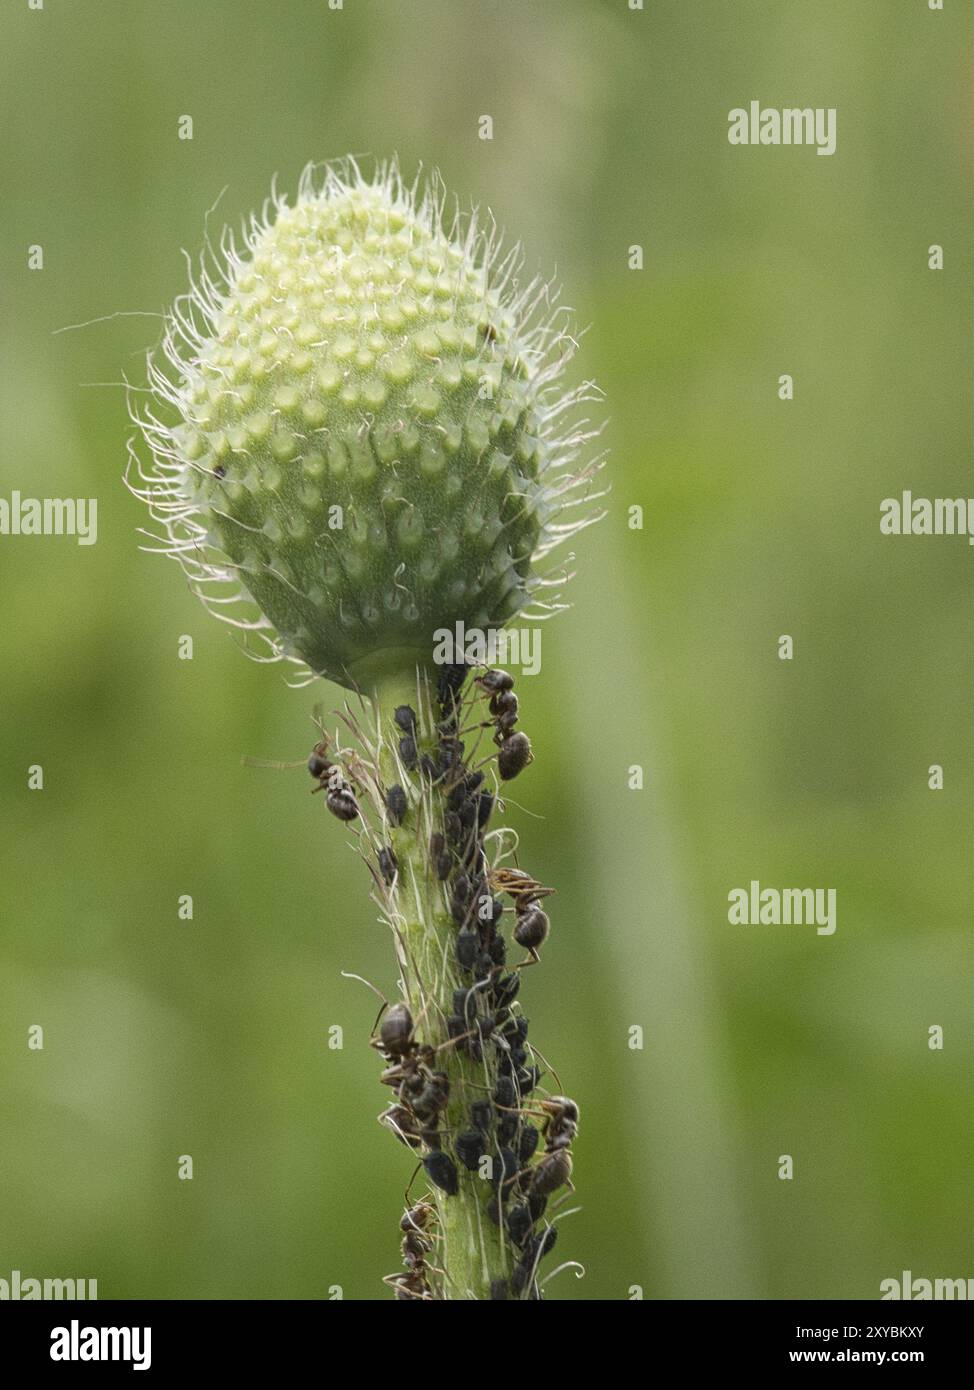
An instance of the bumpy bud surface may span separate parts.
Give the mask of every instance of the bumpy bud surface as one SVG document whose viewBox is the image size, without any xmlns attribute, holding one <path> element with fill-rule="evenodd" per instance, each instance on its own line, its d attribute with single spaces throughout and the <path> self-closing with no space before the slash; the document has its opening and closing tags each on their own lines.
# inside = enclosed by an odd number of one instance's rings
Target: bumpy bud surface
<svg viewBox="0 0 974 1390">
<path fill-rule="evenodd" d="M 329 169 L 319 186 L 307 170 L 294 207 L 276 198 L 249 230 L 241 252 L 225 234 L 218 276 L 205 265 L 191 295 L 176 304 L 163 347 L 174 372 L 149 359 L 149 381 L 167 408 L 138 419 L 156 465 L 139 487 L 211 612 L 249 596 L 260 614 L 239 626 L 262 633 L 272 650 L 349 686 L 430 660 L 436 629 L 498 627 L 523 610 L 540 583 L 535 564 L 571 527 L 552 522 L 568 493 L 592 473 L 566 471 L 592 433 L 560 424 L 566 409 L 591 394 L 586 386 L 564 395 L 556 384 L 573 346 L 541 281 L 515 292 L 518 252 L 501 256 L 494 239 L 478 233 L 474 219 L 445 231 L 438 199 L 404 187 L 392 166 L 368 182 L 350 165 Z M 219 584 L 235 585 L 228 598 L 219 596 Z"/>
</svg>

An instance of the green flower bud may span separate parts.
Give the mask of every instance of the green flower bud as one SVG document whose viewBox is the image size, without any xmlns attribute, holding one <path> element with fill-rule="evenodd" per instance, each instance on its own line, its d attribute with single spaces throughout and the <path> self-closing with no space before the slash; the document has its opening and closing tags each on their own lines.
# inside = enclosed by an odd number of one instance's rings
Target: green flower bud
<svg viewBox="0 0 974 1390">
<path fill-rule="evenodd" d="M 429 660 L 437 629 L 499 627 L 527 609 L 538 589 L 558 583 L 539 574 L 538 561 L 559 541 L 594 518 L 559 525 L 556 515 L 599 464 L 573 472 L 576 457 L 592 435 L 583 422 L 565 425 L 573 407 L 596 394 L 587 383 L 565 394 L 558 382 L 575 346 L 546 283 L 518 287 L 519 251 L 506 252 L 471 219 L 445 227 L 438 184 L 422 193 L 403 185 L 395 165 L 380 168 L 369 182 L 349 160 L 316 182 L 313 167 L 304 172 L 295 205 L 275 197 L 248 229 L 241 250 L 225 232 L 215 269 L 205 258 L 196 282 L 169 315 L 162 347 L 168 366 L 149 355 L 149 382 L 158 403 L 136 419 L 154 459 L 134 487 L 166 529 L 166 540 L 210 610 L 263 638 L 270 657 L 287 657 L 349 687 Z M 251 617 L 237 618 L 238 602 L 257 606 Z M 533 599 L 537 617 L 556 607 Z"/>
</svg>

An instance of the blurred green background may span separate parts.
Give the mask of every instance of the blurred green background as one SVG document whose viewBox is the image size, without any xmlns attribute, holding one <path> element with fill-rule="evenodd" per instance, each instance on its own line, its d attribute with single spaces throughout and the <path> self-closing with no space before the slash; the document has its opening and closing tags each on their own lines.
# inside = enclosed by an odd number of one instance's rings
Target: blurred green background
<svg viewBox="0 0 974 1390">
<path fill-rule="evenodd" d="M 545 965 L 524 982 L 533 1035 L 583 1110 L 575 1173 L 583 1211 L 562 1227 L 558 1254 L 585 1264 L 548 1285 L 551 1298 L 822 1297 L 876 1298 L 886 1276 L 972 1276 L 971 836 L 974 823 L 972 552 L 963 539 L 884 539 L 878 505 L 885 495 L 967 496 L 970 488 L 974 15 L 959 4 L 666 0 L 438 0 L 224 0 L 4 0 L 0 16 L 1 493 L 99 497 L 99 542 L 0 537 L 2 936 L 0 947 L 0 1274 L 97 1277 L 101 1296 L 188 1298 L 383 1298 L 382 1275 L 398 1268 L 398 1207 L 412 1161 L 374 1122 L 385 1099 L 367 1040 L 375 1003 L 342 969 L 394 987 L 390 941 L 367 900 L 365 873 L 302 773 L 244 768 L 240 757 L 303 758 L 312 704 L 337 690 L 288 690 L 279 669 L 249 664 L 189 594 L 175 566 L 137 550 L 141 509 L 121 485 L 127 427 L 120 373 L 137 380 L 157 322 L 128 316 L 52 337 L 55 329 L 119 311 L 160 312 L 185 285 L 180 247 L 199 249 L 205 212 L 226 185 L 218 217 L 235 222 L 265 197 L 273 173 L 291 191 L 303 163 L 353 152 L 440 167 L 449 187 L 525 239 L 529 267 L 556 268 L 587 334 L 579 367 L 607 391 L 610 518 L 578 541 L 573 610 L 544 629 L 542 675 L 521 681 L 523 720 L 539 751 L 511 809 L 530 869 L 559 889 Z M 727 111 L 750 102 L 838 108 L 838 153 L 728 145 Z M 838 931 L 728 925 L 727 891 L 749 881 L 837 888 Z M 27 791 L 27 766 L 44 764 L 44 791 Z M 945 246 L 945 270 L 927 270 L 929 244 Z M 44 271 L 27 270 L 27 246 L 44 245 Z M 178 1155 L 194 1156 L 194 1181 L 177 1181 Z M 195 660 L 176 659 L 180 634 L 194 636 Z M 780 374 L 794 375 L 795 400 L 777 399 Z M 778 1180 L 780 1154 L 794 1155 L 795 1180 Z M 945 789 L 927 789 L 930 764 L 944 765 Z M 781 633 L 794 636 L 795 660 L 777 659 Z M 193 922 L 176 918 L 182 893 L 195 898 Z M 482 113 L 494 115 L 494 141 L 477 139 Z M 328 1050 L 330 1025 L 344 1026 L 345 1050 Z M 34 1023 L 46 1029 L 42 1053 L 25 1045 Z M 630 505 L 646 509 L 643 531 L 627 529 Z M 176 139 L 181 114 L 195 121 L 192 143 Z M 927 1048 L 931 1024 L 944 1027 L 944 1051 Z M 631 245 L 644 246 L 644 270 L 627 268 Z M 634 763 L 646 769 L 642 792 L 626 785 Z"/>
</svg>

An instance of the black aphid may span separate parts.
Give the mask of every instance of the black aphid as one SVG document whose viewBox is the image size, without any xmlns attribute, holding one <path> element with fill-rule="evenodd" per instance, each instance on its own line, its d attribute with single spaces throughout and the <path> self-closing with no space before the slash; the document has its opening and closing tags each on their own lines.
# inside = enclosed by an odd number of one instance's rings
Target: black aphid
<svg viewBox="0 0 974 1390">
<path fill-rule="evenodd" d="M 423 1167 L 431 1183 L 449 1196 L 456 1195 L 459 1189 L 459 1184 L 456 1166 L 452 1158 L 445 1151 L 438 1149 L 434 1149 L 423 1158 Z"/>
</svg>

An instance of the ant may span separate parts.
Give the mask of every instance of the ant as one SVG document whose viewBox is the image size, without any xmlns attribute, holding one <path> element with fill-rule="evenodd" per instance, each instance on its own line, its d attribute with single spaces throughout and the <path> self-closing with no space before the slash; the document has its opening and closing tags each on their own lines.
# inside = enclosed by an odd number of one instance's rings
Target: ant
<svg viewBox="0 0 974 1390">
<path fill-rule="evenodd" d="M 491 887 L 507 894 L 515 901 L 516 921 L 512 934 L 514 941 L 529 952 L 529 957 L 522 966 L 538 963 L 540 959 L 539 952 L 549 933 L 550 923 L 548 916 L 538 905 L 541 899 L 552 894 L 555 890 L 546 887 L 523 871 L 505 867 L 492 869 L 490 876 Z"/>
<path fill-rule="evenodd" d="M 534 758 L 529 738 L 525 733 L 514 731 L 518 718 L 519 702 L 513 691 L 514 679 L 509 673 L 494 669 L 488 669 L 474 679 L 482 691 L 490 696 L 489 710 L 495 730 L 494 741 L 498 748 L 497 760 L 498 770 L 501 780 L 506 781 L 518 776 Z"/>
<path fill-rule="evenodd" d="M 566 1184 L 570 1191 L 574 1191 L 571 1179 L 573 1163 L 570 1147 L 577 1133 L 579 1117 L 579 1110 L 576 1102 L 565 1096 L 555 1096 L 540 1102 L 540 1108 L 544 1115 L 540 1132 L 545 1140 L 545 1150 L 540 1160 L 531 1171 L 531 1190 L 537 1194 L 546 1196 Z"/>
<path fill-rule="evenodd" d="M 514 1112 L 520 1115 L 534 1115 L 542 1118 L 541 1135 L 545 1141 L 545 1148 L 541 1157 L 533 1167 L 524 1166 L 517 1177 L 528 1180 L 521 1187 L 534 1198 L 545 1198 L 565 1184 L 571 1192 L 575 1190 L 571 1181 L 573 1161 L 570 1149 L 578 1130 L 579 1110 L 576 1101 L 564 1096 L 553 1096 L 539 1102 L 539 1108 L 522 1107 Z M 495 1104 L 498 1109 L 514 1109 L 498 1102 L 495 1096 Z"/>
<path fill-rule="evenodd" d="M 400 1228 L 404 1233 L 401 1246 L 403 1263 L 412 1275 L 421 1271 L 425 1272 L 426 1257 L 434 1247 L 434 1238 L 426 1231 L 435 1214 L 435 1209 L 430 1203 L 421 1202 L 406 1210 L 400 1222 Z"/>
<path fill-rule="evenodd" d="M 547 914 L 532 903 L 522 910 L 519 903 L 517 919 L 512 934 L 515 941 L 530 952 L 531 963 L 536 963 L 540 960 L 539 949 L 548 936 L 550 924 Z"/>
<path fill-rule="evenodd" d="M 533 750 L 527 735 L 522 732 L 511 733 L 500 745 L 497 757 L 498 771 L 502 780 L 507 781 L 516 777 L 526 768 L 533 759 Z"/>
<path fill-rule="evenodd" d="M 553 1096 L 540 1102 L 540 1108 L 544 1115 L 541 1131 L 546 1140 L 546 1148 L 568 1147 L 577 1135 L 579 1119 L 579 1109 L 576 1101 L 564 1096 Z"/>
<path fill-rule="evenodd" d="M 395 1127 L 404 1133 L 406 1142 L 413 1146 L 412 1137 L 416 1136 L 436 1151 L 436 1126 L 438 1118 L 450 1100 L 450 1079 L 444 1071 L 434 1070 L 435 1059 L 439 1051 L 452 1046 L 473 1035 L 474 1029 L 435 1046 L 417 1041 L 412 1016 L 406 1003 L 401 1001 L 391 1005 L 384 1003 L 382 1020 L 378 1038 L 373 1038 L 370 1045 L 377 1049 L 389 1064 L 380 1076 L 381 1083 L 395 1088 L 400 1105 L 417 1124 L 406 1126 L 400 1120 Z M 382 1120 L 393 1128 L 388 1110 Z"/>
<path fill-rule="evenodd" d="M 349 783 L 345 780 L 339 767 L 329 761 L 325 755 L 328 751 L 326 742 L 320 741 L 315 746 L 307 762 L 308 770 L 313 779 L 319 784 L 312 789 L 312 794 L 322 791 L 326 792 L 326 802 L 329 810 L 341 821 L 348 822 L 358 817 L 359 809 L 354 793 Z"/>
<path fill-rule="evenodd" d="M 345 779 L 340 768 L 327 758 L 328 740 L 324 730 L 316 717 L 315 722 L 323 737 L 314 747 L 305 764 L 311 776 L 319 784 L 312 789 L 312 794 L 321 791 L 325 792 L 328 809 L 340 820 L 347 823 L 359 817 L 359 807 L 351 784 Z M 242 760 L 246 765 L 282 769 L 288 769 L 300 766 L 301 761 L 288 763 L 246 757 Z"/>
</svg>

